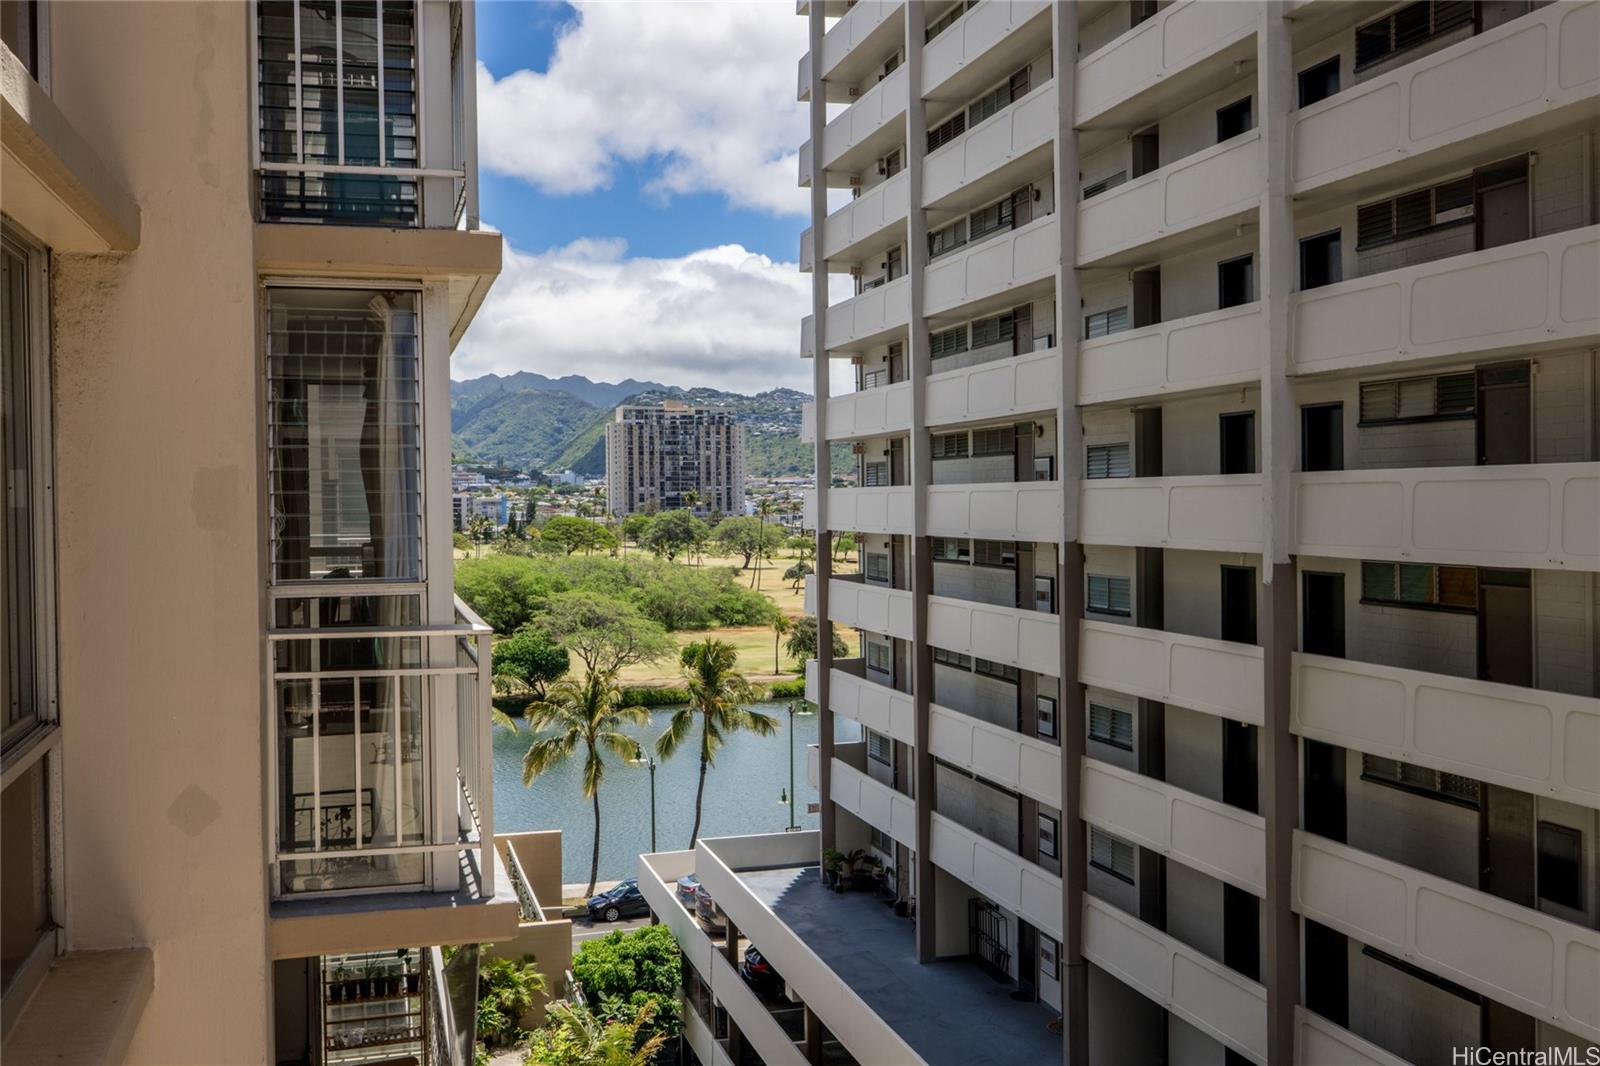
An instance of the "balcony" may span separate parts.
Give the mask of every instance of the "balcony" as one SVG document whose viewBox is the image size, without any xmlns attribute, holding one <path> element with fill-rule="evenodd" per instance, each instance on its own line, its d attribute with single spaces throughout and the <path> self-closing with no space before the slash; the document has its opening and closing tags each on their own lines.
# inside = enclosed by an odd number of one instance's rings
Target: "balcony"
<svg viewBox="0 0 1600 1066">
<path fill-rule="evenodd" d="M 908 486 L 895 487 L 833 488 L 828 489 L 828 513 L 826 521 L 829 530 L 896 535 L 911 534 L 914 490 Z M 817 528 L 816 489 L 807 489 L 803 495 L 802 521 L 809 528 Z"/>
<path fill-rule="evenodd" d="M 1168 321 L 1081 342 L 1079 350 L 1079 403 L 1086 404 L 1142 402 L 1191 391 L 1243 386 L 1259 382 L 1261 364 L 1259 318 L 1259 304 L 1250 304 Z"/>
<path fill-rule="evenodd" d="M 1600 570 L 1600 462 L 1300 473 L 1295 479 L 1296 538 L 1300 554 L 1353 559 L 1380 559 L 1483 566 Z"/>
<path fill-rule="evenodd" d="M 950 312 L 965 305 L 972 314 L 980 314 L 997 298 L 1013 304 L 1032 297 L 1040 283 L 1052 284 L 1059 257 L 1059 225 L 1055 215 L 1049 215 L 998 236 L 992 236 L 941 257 L 924 268 L 926 314 L 931 316 Z"/>
<path fill-rule="evenodd" d="M 1059 481 L 932 485 L 927 488 L 927 531 L 928 535 L 1059 543 L 1062 538 L 1062 515 L 1063 487 Z"/>
<path fill-rule="evenodd" d="M 1048 33 L 1050 4 L 1045 0 L 1012 0 L 1008 3 L 972 8 L 947 29 L 925 45 L 923 56 L 922 95 L 938 99 L 966 98 L 1007 75 L 1043 48 L 1039 31 Z"/>
<path fill-rule="evenodd" d="M 1260 131 L 1253 130 L 1169 164 L 1145 176 L 1129 181 L 1079 204 L 1078 266 L 1129 267 L 1174 254 L 1222 236 L 1256 212 L 1260 197 Z M 1207 7 L 1227 7 L 1224 2 Z"/>
<path fill-rule="evenodd" d="M 1302 1007 L 1296 1007 L 1296 1047 L 1295 1062 L 1305 1066 L 1412 1066 L 1409 1063 Z"/>
<path fill-rule="evenodd" d="M 982 777 L 1009 790 L 1023 794 L 1054 808 L 1061 808 L 1062 764 L 1061 748 L 1055 744 L 996 725 L 933 703 L 930 707 L 930 749 L 935 757 Z"/>
<path fill-rule="evenodd" d="M 1520 352 L 1593 341 L 1600 332 L 1600 226 L 1590 226 L 1326 286 L 1291 296 L 1292 367 L 1299 374 L 1406 363 L 1515 349 Z"/>
<path fill-rule="evenodd" d="M 825 172 L 858 173 L 867 169 L 878 158 L 903 145 L 905 140 L 904 116 L 908 105 L 908 67 L 902 65 L 858 97 L 843 111 L 827 123 L 823 135 L 822 167 Z M 809 186 L 809 172 L 801 184 Z"/>
<path fill-rule="evenodd" d="M 886 245 L 902 241 L 909 210 L 908 171 L 902 171 L 865 191 L 828 215 L 824 223 L 823 255 L 825 260 L 852 261 L 862 259 L 873 244 Z M 803 272 L 814 269 L 813 229 L 809 228 L 802 233 L 800 244 L 800 267 Z"/>
<path fill-rule="evenodd" d="M 1235 63 L 1254 61 L 1257 4 L 1205 0 L 1180 0 L 1079 61 L 1076 122 L 1080 128 L 1123 127 L 1149 122 L 1186 102 L 1199 99 L 1238 79 Z"/>
<path fill-rule="evenodd" d="M 832 578 L 829 585 L 830 606 L 829 618 L 832 622 L 908 640 L 912 639 L 912 608 L 911 593 L 855 580 Z M 815 615 L 815 577 L 808 577 L 806 582 L 805 613 Z"/>
<path fill-rule="evenodd" d="M 873 66 L 880 66 L 897 47 L 904 37 L 904 0 L 859 0 L 847 7 L 837 22 L 826 31 L 822 44 L 822 79 L 853 83 L 860 82 Z"/>
<path fill-rule="evenodd" d="M 944 206 L 947 200 L 977 207 L 984 201 L 1004 196 L 1017 184 L 1008 177 L 1017 170 L 1019 164 L 1049 168 L 1053 161 L 1053 145 L 1057 130 L 1056 82 L 1051 79 L 926 157 L 924 165 L 924 206 Z"/>
<path fill-rule="evenodd" d="M 830 353 L 857 351 L 897 333 L 902 333 L 909 323 L 910 311 L 910 278 L 903 276 L 830 306 L 826 313 L 826 347 Z M 808 314 L 802 322 L 802 358 L 812 358 L 815 354 L 815 317 Z"/>
<path fill-rule="evenodd" d="M 832 760 L 830 797 L 835 804 L 909 848 L 916 847 L 916 803 L 914 799 L 869 776 L 836 757 Z"/>
<path fill-rule="evenodd" d="M 1082 526 L 1080 538 L 1084 543 L 1250 553 L 1260 553 L 1262 521 L 1261 478 L 1259 474 L 1145 478 L 1087 479 L 1080 482 Z"/>
<path fill-rule="evenodd" d="M 1094 897 L 1085 898 L 1084 954 L 1090 961 L 1216 1040 L 1256 1063 L 1266 1063 L 1266 989 L 1161 931 Z"/>
<path fill-rule="evenodd" d="M 836 667 L 830 673 L 830 709 L 876 732 L 890 736 L 907 744 L 915 744 L 915 704 L 912 696 Z M 818 703 L 817 660 L 808 660 L 806 670 L 806 698 Z"/>
<path fill-rule="evenodd" d="M 1062 938 L 1063 908 L 1061 878 L 934 810 L 931 816 L 931 858 L 935 864 L 1057 940 Z"/>
<path fill-rule="evenodd" d="M 826 402 L 827 436 L 830 441 L 859 439 L 908 432 L 911 422 L 912 384 L 907 381 L 828 397 Z M 815 402 L 805 402 L 802 408 L 801 439 L 809 444 L 816 440 Z"/>
<path fill-rule="evenodd" d="M 1088 823 L 1260 897 L 1265 893 L 1265 823 L 1263 817 L 1187 791 L 1167 783 L 1087 757 L 1083 764 L 1083 817 Z"/>
<path fill-rule="evenodd" d="M 1290 167 L 1295 195 L 1353 196 L 1368 188 L 1442 170 L 1472 158 L 1513 151 L 1537 138 L 1591 121 L 1600 87 L 1600 64 L 1591 43 L 1600 38 L 1600 4 L 1553 4 L 1408 64 L 1294 113 Z"/>
<path fill-rule="evenodd" d="M 1600 699 L 1301 653 L 1294 654 L 1292 730 L 1300 736 L 1599 809 Z"/>
<path fill-rule="evenodd" d="M 1600 1041 L 1600 933 L 1317 836 L 1295 832 L 1294 905 L 1301 914 L 1452 981 L 1592 1041 Z"/>
<path fill-rule="evenodd" d="M 1251 725 L 1263 725 L 1263 663 L 1261 647 L 1131 626 L 1084 620 L 1081 624 L 1080 679 L 1084 684 L 1169 703 Z"/>
<path fill-rule="evenodd" d="M 1011 355 L 1008 345 L 990 360 L 930 374 L 925 383 L 926 421 L 930 427 L 951 426 L 966 422 L 1011 417 L 1056 410 L 1059 402 L 1062 367 L 1059 347 L 1018 355 Z"/>
<path fill-rule="evenodd" d="M 929 596 L 928 601 L 927 641 L 935 647 L 1057 677 L 1060 673 L 1060 618 L 1040 612 L 988 605 L 943 596 Z"/>
</svg>

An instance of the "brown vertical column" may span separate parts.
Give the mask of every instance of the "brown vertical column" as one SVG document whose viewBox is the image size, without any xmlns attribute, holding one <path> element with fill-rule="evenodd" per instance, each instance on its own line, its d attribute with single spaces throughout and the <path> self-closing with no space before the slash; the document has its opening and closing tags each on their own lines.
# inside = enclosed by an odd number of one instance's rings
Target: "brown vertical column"
<svg viewBox="0 0 1600 1066">
<path fill-rule="evenodd" d="M 934 805 L 934 762 L 931 750 L 931 651 L 927 641 L 928 598 L 932 589 L 931 559 L 926 531 L 927 490 L 932 476 L 926 421 L 925 382 L 931 370 L 925 306 L 924 270 L 928 254 L 926 214 L 923 208 L 923 179 L 927 144 L 925 110 L 921 94 L 926 11 L 923 3 L 905 4 L 905 50 L 909 98 L 906 113 L 907 188 L 909 201 L 906 260 L 910 292 L 907 358 L 912 390 L 909 442 L 909 463 L 913 492 L 911 550 L 913 633 L 912 646 L 912 692 L 914 703 L 914 759 L 916 914 L 916 951 L 920 962 L 936 959 L 936 922 L 935 877 L 931 854 L 931 816 Z"/>
<path fill-rule="evenodd" d="M 808 1004 L 803 1007 L 804 1041 L 803 1052 L 807 1061 L 812 1066 L 822 1066 L 825 1040 L 825 1031 L 820 1018 Z"/>
<path fill-rule="evenodd" d="M 1084 894 L 1087 868 L 1087 831 L 1081 817 L 1082 774 L 1086 740 L 1084 687 L 1079 680 L 1079 636 L 1084 596 L 1084 556 L 1078 533 L 1082 436 L 1078 397 L 1079 282 L 1076 267 L 1076 239 L 1080 185 L 1078 146 L 1075 128 L 1076 71 L 1078 52 L 1078 12 L 1076 4 L 1052 4 L 1052 50 L 1058 120 L 1054 147 L 1055 199 L 1061 237 L 1056 274 L 1056 343 L 1061 355 L 1059 386 L 1057 467 L 1061 483 L 1063 523 L 1059 561 L 1060 679 L 1059 727 L 1062 785 L 1062 915 L 1063 1061 L 1069 1066 L 1088 1064 L 1088 967 L 1083 955 Z"/>
<path fill-rule="evenodd" d="M 827 346 L 828 268 L 823 254 L 827 207 L 826 173 L 822 164 L 824 131 L 826 123 L 826 89 L 822 77 L 822 44 L 825 32 L 823 2 L 814 0 L 808 14 L 809 44 L 811 58 L 810 109 L 812 247 L 813 387 L 815 422 L 816 561 L 813 577 L 818 630 L 817 689 L 819 763 L 818 774 L 820 843 L 823 851 L 835 846 L 835 814 L 831 801 L 831 766 L 834 750 L 834 723 L 830 700 L 832 659 L 832 627 L 829 609 L 832 554 L 827 502 L 831 475 L 831 451 L 826 429 L 830 371 Z"/>
<path fill-rule="evenodd" d="M 1296 1008 L 1300 984 L 1298 924 L 1292 908 L 1293 850 L 1299 803 L 1297 745 L 1290 728 L 1291 670 L 1298 629 L 1291 513 L 1292 476 L 1298 439 L 1292 386 L 1288 375 L 1289 353 L 1288 303 L 1297 273 L 1293 211 L 1289 185 L 1289 111 L 1293 104 L 1292 48 L 1282 0 L 1270 0 L 1260 6 L 1257 45 L 1261 186 L 1258 291 L 1260 314 L 1263 518 L 1263 654 L 1264 717 L 1261 742 L 1266 827 L 1265 960 L 1262 975 L 1267 994 L 1267 1061 L 1274 1066 L 1293 1063 Z"/>
</svg>

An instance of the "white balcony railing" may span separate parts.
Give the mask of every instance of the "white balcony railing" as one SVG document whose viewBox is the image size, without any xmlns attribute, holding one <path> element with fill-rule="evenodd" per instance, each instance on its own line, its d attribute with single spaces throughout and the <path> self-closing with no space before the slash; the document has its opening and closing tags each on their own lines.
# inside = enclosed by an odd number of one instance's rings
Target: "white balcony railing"
<svg viewBox="0 0 1600 1066">
<path fill-rule="evenodd" d="M 1200 64 L 1210 64 L 1232 77 L 1232 61 L 1237 58 L 1253 58 L 1253 48 L 1246 54 L 1241 43 L 1253 38 L 1258 12 L 1256 3 L 1211 0 L 1183 0 L 1165 8 L 1078 62 L 1077 124 L 1085 127 L 1147 90 L 1163 85 L 1182 84 L 1184 75 Z M 1191 91 L 1187 98 L 1191 100 L 1206 94 Z"/>
<path fill-rule="evenodd" d="M 828 490 L 828 510 L 827 523 L 830 530 L 893 535 L 912 533 L 912 505 L 914 490 L 908 486 L 860 488 L 832 488 Z M 808 528 L 817 528 L 815 489 L 805 491 L 802 500 L 802 520 Z"/>
<path fill-rule="evenodd" d="M 832 710 L 876 732 L 888 735 L 907 744 L 915 744 L 915 710 L 912 695 L 836 668 L 830 674 L 830 706 Z M 816 703 L 815 660 L 807 662 L 807 697 Z"/>
<path fill-rule="evenodd" d="M 826 402 L 829 440 L 847 440 L 901 433 L 909 430 L 911 419 L 912 383 L 904 381 L 829 397 Z M 802 440 L 809 443 L 816 439 L 815 402 L 806 402 L 802 409 Z"/>
<path fill-rule="evenodd" d="M 890 150 L 904 141 L 903 120 L 908 104 L 909 67 L 903 65 L 871 87 L 826 125 L 823 136 L 823 169 L 860 169 L 868 161 L 858 150 L 869 144 L 881 145 L 883 149 Z"/>
<path fill-rule="evenodd" d="M 836 259 L 878 237 L 891 227 L 903 228 L 909 212 L 908 186 L 910 173 L 903 171 L 867 189 L 828 215 L 824 222 L 823 256 L 827 259 Z M 813 230 L 808 228 L 801 235 L 801 269 L 806 272 L 814 268 Z M 898 243 L 884 239 L 883 244 Z"/>
<path fill-rule="evenodd" d="M 939 258 L 924 268 L 926 314 L 933 315 L 947 313 L 962 305 L 986 299 L 1053 277 L 1057 265 L 1059 224 L 1055 215 L 1049 215 Z"/>
<path fill-rule="evenodd" d="M 925 206 L 935 204 L 961 189 L 980 181 L 1017 160 L 1039 153 L 1039 160 L 1046 162 L 1057 131 L 1056 82 L 1052 79 L 1035 88 L 1014 103 L 928 155 L 925 161 L 923 196 Z"/>
<path fill-rule="evenodd" d="M 935 647 L 1053 676 L 1060 675 L 1060 619 L 1053 614 L 991 605 L 943 596 L 929 596 L 928 601 L 927 640 Z"/>
<path fill-rule="evenodd" d="M 936 864 L 1003 907 L 1058 939 L 1062 936 L 1063 910 L 1061 878 L 935 810 L 931 815 L 931 859 Z"/>
<path fill-rule="evenodd" d="M 1087 479 L 1081 481 L 1082 542 L 1094 544 L 1174 548 L 1259 554 L 1261 547 L 1261 475 L 1212 475 L 1186 477 Z"/>
<path fill-rule="evenodd" d="M 829 584 L 830 618 L 833 622 L 908 640 L 912 638 L 911 593 L 863 582 L 834 578 Z M 805 612 L 815 615 L 815 576 L 806 579 Z"/>
<path fill-rule="evenodd" d="M 909 278 L 904 276 L 830 306 L 826 314 L 827 326 L 826 345 L 830 352 L 857 349 L 896 330 L 903 330 L 909 322 L 910 306 Z M 815 333 L 813 316 L 807 315 L 802 323 L 802 356 L 809 358 L 815 355 Z"/>
<path fill-rule="evenodd" d="M 1295 833 L 1294 904 L 1302 915 L 1590 1041 L 1600 1041 L 1600 932 L 1299 830 Z"/>
<path fill-rule="evenodd" d="M 1292 730 L 1303 737 L 1600 809 L 1600 699 L 1301 653 L 1294 654 Z"/>
<path fill-rule="evenodd" d="M 1294 1061 L 1302 1066 L 1412 1066 L 1408 1062 L 1364 1040 L 1347 1030 L 1301 1007 L 1296 1007 L 1296 1052 Z"/>
<path fill-rule="evenodd" d="M 1062 515 L 1063 487 L 1060 481 L 1033 481 L 934 485 L 927 488 L 927 522 L 929 535 L 1059 543 L 1062 537 Z"/>
<path fill-rule="evenodd" d="M 1381 559 L 1465 565 L 1600 570 L 1600 462 L 1491 466 L 1355 470 L 1296 474 L 1295 479 L 1296 537 L 1300 554 L 1355 559 Z"/>
<path fill-rule="evenodd" d="M 1053 347 L 1016 356 L 1004 353 L 993 359 L 950 370 L 939 370 L 941 360 L 933 364 L 935 371 L 926 378 L 925 393 L 928 425 L 936 427 L 956 425 L 965 422 L 1009 417 L 1056 410 L 1060 397 L 1061 355 L 1059 348 Z"/>
<path fill-rule="evenodd" d="M 893 34 L 894 26 L 890 24 L 891 18 L 900 15 L 905 0 L 856 0 L 825 33 L 822 45 L 822 71 L 825 80 L 834 76 L 838 67 L 852 52 L 866 44 L 874 37 L 884 39 Z"/>
<path fill-rule="evenodd" d="M 1252 131 L 1183 158 L 1079 203 L 1078 265 L 1086 266 L 1104 262 L 1119 254 L 1146 254 L 1152 244 L 1171 242 L 1176 248 L 1254 213 L 1260 200 L 1260 132 Z"/>
<path fill-rule="evenodd" d="M 1080 680 L 1086 684 L 1159 701 L 1253 725 L 1263 724 L 1263 680 L 1262 649 L 1256 646 L 1118 624 L 1086 620 L 1081 623 Z"/>
<path fill-rule="evenodd" d="M 980 5 L 970 10 L 945 31 L 926 44 L 923 54 L 922 94 L 935 97 L 956 76 L 1029 25 L 1033 20 L 1049 11 L 1049 0 L 1010 0 L 1000 4 Z M 996 79 L 1005 77 L 1009 70 L 995 72 Z"/>
<path fill-rule="evenodd" d="M 1390 167 L 1421 167 L 1425 154 L 1467 141 L 1502 140 L 1506 149 L 1562 122 L 1559 111 L 1590 109 L 1600 91 L 1600 71 L 1593 42 L 1600 39 L 1600 3 L 1555 3 L 1400 67 L 1294 113 L 1290 167 L 1295 193 L 1302 194 Z M 1493 152 L 1495 143 L 1483 143 L 1479 148 Z M 1577 113 L 1569 121 L 1584 121 Z"/>
<path fill-rule="evenodd" d="M 300 896 L 384 887 L 400 890 L 458 890 L 455 855 L 472 853 L 479 898 L 493 897 L 495 875 L 489 670 L 492 629 L 456 598 L 456 624 L 268 629 L 270 686 L 275 705 L 269 715 L 269 747 L 281 764 L 271 780 L 273 891 Z M 284 668 L 295 657 L 285 649 L 308 644 L 311 662 L 356 644 L 372 650 L 370 663 Z M 441 864 L 436 876 L 407 861 L 417 857 Z M 434 661 L 429 647 L 444 643 L 451 648 L 446 662 Z M 432 758 L 419 779 L 405 767 Z M 294 588 L 289 591 L 303 597 L 321 590 Z M 293 826 L 283 824 L 286 810 L 294 810 Z M 347 736 L 349 744 L 327 743 L 331 738 Z M 341 771 L 336 751 L 350 761 Z M 293 796 L 277 794 L 289 782 Z M 366 731 L 386 718 L 382 731 Z"/>
<path fill-rule="evenodd" d="M 916 801 L 836 758 L 832 762 L 830 796 L 834 803 L 909 848 L 916 847 Z"/>
<path fill-rule="evenodd" d="M 1260 374 L 1259 303 L 1177 319 L 1085 341 L 1079 348 L 1079 402 L 1085 404 L 1140 401 L 1186 391 L 1258 383 Z"/>
<path fill-rule="evenodd" d="M 1291 296 L 1292 366 L 1300 374 L 1428 360 L 1508 349 L 1526 350 L 1593 341 L 1600 334 L 1600 226 L 1590 226 L 1354 279 Z"/>
<path fill-rule="evenodd" d="M 987 780 L 1056 808 L 1061 807 L 1062 758 L 1059 746 L 933 703 L 930 707 L 930 749 L 937 758 L 983 777 Z"/>
</svg>

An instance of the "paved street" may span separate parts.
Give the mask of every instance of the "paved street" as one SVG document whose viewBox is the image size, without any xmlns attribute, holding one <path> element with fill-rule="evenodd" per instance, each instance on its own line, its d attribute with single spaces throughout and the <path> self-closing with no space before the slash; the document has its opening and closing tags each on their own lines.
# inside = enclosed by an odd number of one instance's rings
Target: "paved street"
<svg viewBox="0 0 1600 1066">
<path fill-rule="evenodd" d="M 603 936 L 613 931 L 638 929 L 649 924 L 649 917 L 640 918 L 610 923 L 601 922 L 592 923 L 585 919 L 574 919 L 572 924 L 573 940 L 575 946 L 585 940 Z"/>
</svg>

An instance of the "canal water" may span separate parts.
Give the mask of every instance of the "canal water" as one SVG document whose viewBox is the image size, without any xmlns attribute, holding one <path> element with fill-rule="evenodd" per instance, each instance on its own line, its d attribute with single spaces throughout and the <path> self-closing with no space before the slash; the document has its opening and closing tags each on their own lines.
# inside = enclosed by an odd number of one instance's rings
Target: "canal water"
<svg viewBox="0 0 1600 1066">
<path fill-rule="evenodd" d="M 789 823 L 789 807 L 780 801 L 780 791 L 788 789 L 790 741 L 787 701 L 756 703 L 755 708 L 780 720 L 778 732 L 766 738 L 742 731 L 728 738 L 707 774 L 701 837 L 783 831 Z M 516 733 L 495 726 L 495 827 L 500 832 L 557 828 L 563 830 L 563 883 L 587 883 L 593 835 L 593 805 L 581 792 L 582 748 L 561 766 L 537 779 L 531 787 L 523 787 L 521 763 L 531 739 L 526 723 L 519 721 Z M 600 790 L 601 819 L 600 880 L 613 880 L 635 875 L 638 854 L 650 851 L 650 775 L 647 767 L 631 765 L 604 751 L 605 771 Z M 699 728 L 673 759 L 656 761 L 657 850 L 686 849 L 693 822 Z M 818 741 L 817 715 L 795 716 L 794 772 L 798 793 L 794 815 L 801 828 L 817 828 L 818 816 L 805 811 L 818 797 L 806 781 L 806 747 Z M 648 724 L 624 729 L 651 748 L 670 718 L 671 709 L 655 709 Z M 838 741 L 860 740 L 858 724 L 836 716 Z"/>
</svg>

